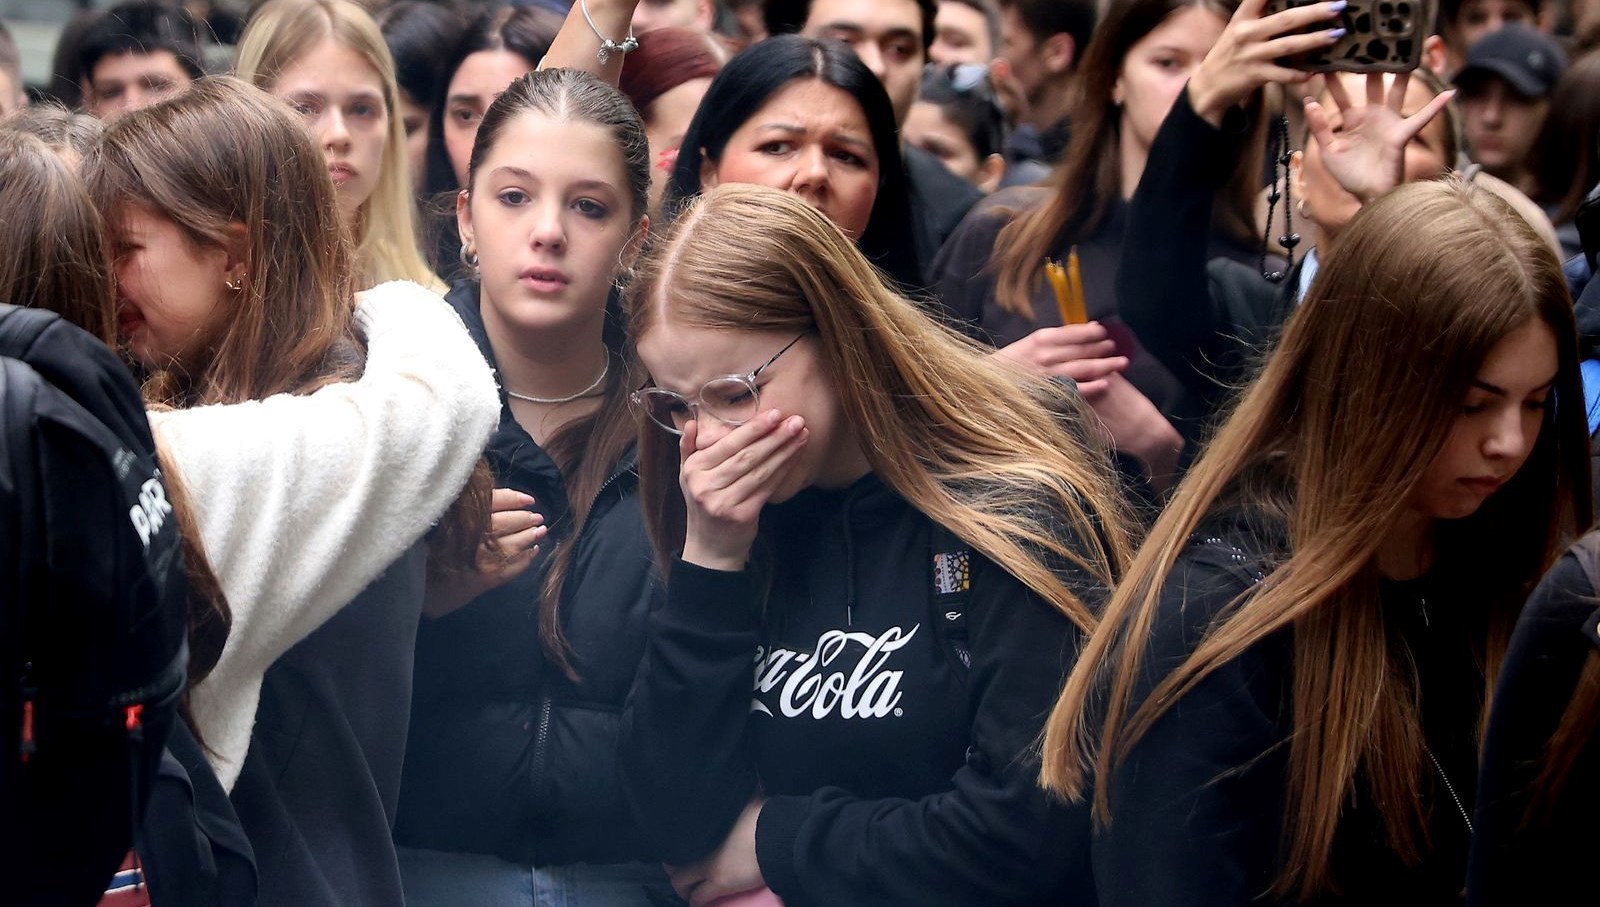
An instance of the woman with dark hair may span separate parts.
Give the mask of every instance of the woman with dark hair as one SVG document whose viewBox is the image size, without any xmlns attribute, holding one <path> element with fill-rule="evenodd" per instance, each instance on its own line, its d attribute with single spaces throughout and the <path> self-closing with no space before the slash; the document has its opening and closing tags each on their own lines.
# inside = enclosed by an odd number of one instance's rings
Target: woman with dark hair
<svg viewBox="0 0 1600 907">
<path fill-rule="evenodd" d="M 433 269 L 448 281 L 466 276 L 468 270 L 456 254 L 459 245 L 454 230 L 454 194 L 465 185 L 469 160 L 479 123 L 497 95 L 515 79 L 535 69 L 549 49 L 562 24 L 560 15 L 539 6 L 495 6 L 482 13 L 465 28 L 441 71 L 429 121 L 426 160 L 425 193 L 433 203 L 435 217 L 429 226 L 435 235 Z"/>
<path fill-rule="evenodd" d="M 822 211 L 854 241 L 874 264 L 906 288 L 924 286 L 910 215 L 909 191 L 892 104 L 881 83 L 846 44 L 787 34 L 755 44 L 733 58 L 713 80 L 680 144 L 699 152 L 677 156 L 662 208 L 668 218 L 703 190 L 725 182 L 762 184 L 794 193 Z M 622 70 L 622 59 L 641 43 L 627 29 L 636 0 L 593 0 L 573 7 L 544 65 L 582 68 L 615 83 Z"/>
<path fill-rule="evenodd" d="M 447 57 L 467 24 L 451 6 L 421 0 L 401 0 L 378 11 L 374 16 L 392 56 L 400 95 L 399 104 L 414 190 L 420 194 L 424 189 L 432 107 L 444 80 Z"/>
<path fill-rule="evenodd" d="M 702 191 L 722 183 L 755 183 L 792 192 L 818 208 L 854 240 L 871 261 L 906 288 L 922 285 L 910 223 L 908 189 L 892 107 L 881 83 L 846 44 L 786 34 L 760 42 L 735 56 L 714 79 L 681 143 L 698 153 L 680 154 L 673 169 L 665 203 L 669 216 Z"/>
<path fill-rule="evenodd" d="M 1005 155 L 1006 127 L 986 66 L 968 63 L 932 66 L 925 70 L 917 100 L 913 105 L 902 131 L 906 143 L 928 152 L 954 174 L 974 184 L 986 194 L 995 191 L 1007 176 Z"/>
<path fill-rule="evenodd" d="M 650 144 L 652 167 L 650 198 L 652 212 L 659 212 L 668 177 L 675 165 L 684 136 L 713 79 L 727 60 L 728 54 L 715 38 L 693 29 L 668 26 L 654 29 L 625 60 L 618 87 L 640 112 Z"/>
<path fill-rule="evenodd" d="M 513 80 L 489 107 L 476 134 L 464 190 L 456 197 L 460 256 L 475 274 L 454 284 L 449 297 L 502 386 L 500 424 L 489 444 L 499 519 L 510 532 L 533 533 L 542 515 L 549 528 L 549 554 L 536 561 L 525 556 L 489 578 L 430 600 L 416 638 L 416 685 L 396 839 L 400 843 L 407 904 L 417 907 L 465 904 L 645 907 L 647 884 L 666 882 L 616 782 L 619 716 L 641 658 L 655 575 L 639 509 L 631 450 L 638 431 L 627 396 L 642 383 L 624 359 L 621 326 L 608 302 L 648 235 L 649 150 L 640 117 L 622 94 L 589 75 L 561 67 Z"/>
</svg>

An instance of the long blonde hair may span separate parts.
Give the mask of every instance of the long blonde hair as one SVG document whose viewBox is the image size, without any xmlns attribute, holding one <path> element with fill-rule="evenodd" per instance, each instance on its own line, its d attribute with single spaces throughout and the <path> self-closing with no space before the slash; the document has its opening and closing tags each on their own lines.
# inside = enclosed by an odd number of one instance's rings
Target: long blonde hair
<svg viewBox="0 0 1600 907">
<path fill-rule="evenodd" d="M 1329 859 L 1340 816 L 1359 777 L 1383 808 L 1388 842 L 1403 861 L 1416 862 L 1423 850 L 1427 778 L 1413 667 L 1388 649 L 1374 562 L 1380 543 L 1443 446 L 1471 383 L 1494 344 L 1533 318 L 1548 324 L 1558 341 L 1559 371 L 1551 408 L 1525 467 L 1475 514 L 1439 531 L 1438 556 L 1489 604 L 1479 653 L 1487 688 L 1493 681 L 1516 615 L 1532 585 L 1589 516 L 1587 442 L 1571 300 L 1556 257 L 1501 199 L 1452 180 L 1410 183 L 1362 210 L 1328 257 L 1278 347 L 1153 528 L 1071 675 L 1047 726 L 1042 781 L 1047 788 L 1073 798 L 1085 797 L 1094 777 L 1094 814 L 1101 826 L 1111 821 L 1107 783 L 1135 744 L 1170 707 L 1211 673 L 1278 631 L 1293 628 L 1292 726 L 1286 795 L 1297 806 L 1285 816 L 1277 893 L 1302 900 L 1334 886 Z M 1276 468 L 1281 494 L 1244 492 L 1245 503 L 1282 520 L 1290 550 L 1262 581 L 1216 617 L 1190 655 L 1140 702 L 1133 698 L 1163 591 L 1192 535 L 1239 491 L 1242 479 Z"/>
<path fill-rule="evenodd" d="M 409 170 L 394 62 L 378 27 L 366 10 L 350 0 L 271 0 L 254 15 L 239 44 L 235 75 L 270 92 L 283 72 L 320 43 L 331 38 L 363 57 L 378 75 L 389 120 L 377 184 L 350 228 L 356 245 L 355 256 L 365 286 L 396 279 L 407 279 L 440 291 L 445 288 L 421 255 L 414 199 L 411 192 Z"/>
<path fill-rule="evenodd" d="M 1046 379 L 1001 365 L 980 348 L 939 325 L 890 289 L 851 241 L 826 217 L 788 193 L 758 186 L 727 183 L 705 194 L 679 217 L 629 290 L 629 335 L 634 344 L 661 319 L 720 330 L 814 332 L 844 412 L 873 470 L 891 489 L 1033 590 L 1087 632 L 1097 618 L 1050 567 L 1072 564 L 1110 586 L 1126 564 L 1130 546 L 1125 518 L 1105 458 L 1075 429 L 1089 418 L 1074 395 Z M 640 443 L 640 469 L 644 511 L 658 555 L 680 548 L 685 530 L 677 444 L 646 421 Z"/>
</svg>

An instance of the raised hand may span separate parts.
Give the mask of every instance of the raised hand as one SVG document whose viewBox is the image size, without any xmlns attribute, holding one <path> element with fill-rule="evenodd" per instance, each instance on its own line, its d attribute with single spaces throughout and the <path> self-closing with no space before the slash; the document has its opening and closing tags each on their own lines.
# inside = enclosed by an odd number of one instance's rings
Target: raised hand
<svg viewBox="0 0 1600 907">
<path fill-rule="evenodd" d="M 683 560 L 712 569 L 742 571 L 756 534 L 760 511 L 772 496 L 788 465 L 810 436 L 801 416 L 784 417 L 776 410 L 768 410 L 701 449 L 699 421 L 689 421 L 680 440 L 680 481 L 688 513 Z"/>
<path fill-rule="evenodd" d="M 1344 189 L 1365 204 L 1399 185 L 1404 179 L 1404 153 L 1408 144 L 1454 98 L 1454 89 L 1442 92 L 1409 118 L 1401 113 L 1409 82 L 1409 74 L 1396 75 L 1385 92 L 1384 74 L 1373 73 L 1366 75 L 1366 103 L 1360 107 L 1353 103 L 1339 76 L 1327 79 L 1327 94 L 1339 111 L 1341 122 L 1336 132 L 1327 109 L 1312 97 L 1305 100 L 1306 121 L 1317 143 L 1324 167 Z"/>
<path fill-rule="evenodd" d="M 1214 125 L 1220 125 L 1227 109 L 1241 103 L 1254 92 L 1270 82 L 1297 84 L 1309 80 L 1311 73 L 1282 66 L 1279 59 L 1332 44 L 1345 34 L 1344 29 L 1335 27 L 1303 34 L 1290 34 L 1298 30 L 1335 19 L 1346 7 L 1346 0 L 1337 0 L 1287 9 L 1265 17 L 1261 15 L 1268 0 L 1242 0 L 1226 28 L 1189 81 L 1188 89 L 1190 102 L 1196 113 Z"/>
</svg>

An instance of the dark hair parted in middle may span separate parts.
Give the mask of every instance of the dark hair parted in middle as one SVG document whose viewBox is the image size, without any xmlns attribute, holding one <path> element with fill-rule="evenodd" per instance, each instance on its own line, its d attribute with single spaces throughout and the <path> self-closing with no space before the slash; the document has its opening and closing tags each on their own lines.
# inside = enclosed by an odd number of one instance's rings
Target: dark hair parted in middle
<svg viewBox="0 0 1600 907">
<path fill-rule="evenodd" d="M 606 131 L 620 152 L 626 181 L 630 226 L 637 230 L 648 212 L 650 179 L 649 148 L 640 114 L 621 92 L 584 71 L 560 68 L 529 73 L 512 82 L 487 109 L 476 134 L 468 166 L 467 193 L 473 193 L 479 170 L 510 122 L 528 113 L 566 122 L 596 126 Z M 556 431 L 543 445 L 567 480 L 574 539 L 579 535 L 600 490 L 637 435 L 637 424 L 630 410 L 629 394 L 640 382 L 624 354 L 623 326 L 614 302 L 608 303 L 602 339 L 614 360 L 625 366 L 608 370 L 599 406 Z M 538 608 L 540 637 L 548 654 L 569 677 L 577 677 L 558 611 L 577 546 L 572 541 L 560 544 L 552 554 Z"/>
<path fill-rule="evenodd" d="M 718 165 L 731 136 L 783 88 L 799 79 L 815 79 L 846 93 L 861 106 L 879 162 L 879 183 L 870 219 L 857 244 L 874 264 L 905 286 L 918 286 L 922 279 L 910 228 L 909 192 L 892 105 L 881 83 L 846 44 L 786 34 L 755 44 L 731 59 L 712 82 L 683 139 L 664 204 L 669 218 L 700 192 L 702 162 Z"/>
</svg>

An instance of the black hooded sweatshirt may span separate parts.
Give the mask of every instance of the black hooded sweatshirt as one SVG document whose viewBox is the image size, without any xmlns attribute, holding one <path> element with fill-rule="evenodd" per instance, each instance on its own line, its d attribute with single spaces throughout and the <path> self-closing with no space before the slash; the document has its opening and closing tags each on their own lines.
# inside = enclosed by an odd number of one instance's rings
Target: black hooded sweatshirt
<svg viewBox="0 0 1600 907">
<path fill-rule="evenodd" d="M 970 668 L 935 606 L 934 524 L 870 474 L 842 491 L 808 490 L 762 513 L 766 569 L 724 573 L 679 561 L 672 566 L 662 605 L 652 614 L 645 661 L 624 719 L 621 757 L 626 788 L 652 845 L 669 864 L 686 864 L 704 857 L 722 842 L 742 808 L 757 793 L 767 796 L 755 835 L 762 877 L 787 906 L 1089 903 L 1086 869 L 1087 811 L 1055 802 L 1038 787 L 1034 745 L 1082 639 L 1069 620 L 992 562 L 969 551 L 970 598 L 966 605 Z M 1063 580 L 1094 610 L 1102 603 L 1106 589 L 1086 572 L 1062 568 Z"/>
</svg>

